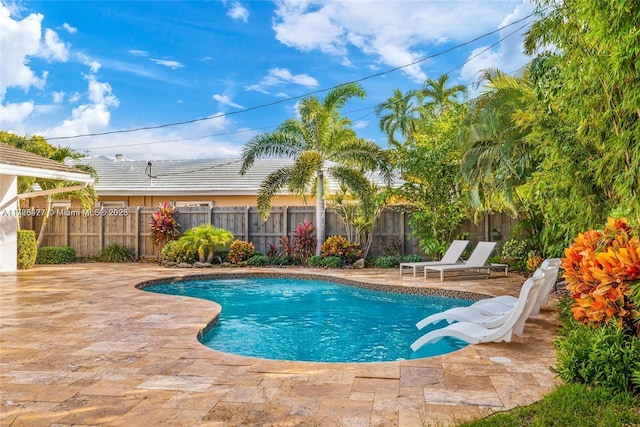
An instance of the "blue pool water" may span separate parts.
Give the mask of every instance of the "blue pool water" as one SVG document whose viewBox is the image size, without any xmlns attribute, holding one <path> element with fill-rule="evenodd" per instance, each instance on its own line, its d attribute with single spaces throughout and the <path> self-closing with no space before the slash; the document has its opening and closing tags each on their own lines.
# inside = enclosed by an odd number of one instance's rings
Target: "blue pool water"
<svg viewBox="0 0 640 427">
<path fill-rule="evenodd" d="M 464 342 L 452 339 L 443 339 L 435 344 L 423 346 L 417 353 L 410 350 L 410 344 L 430 329 L 418 330 L 414 325 L 425 316 L 456 306 L 470 305 L 473 301 L 439 297 L 401 294 L 370 290 L 324 281 L 275 278 L 248 278 L 244 279 L 189 281 L 151 286 L 144 290 L 165 294 L 191 296 L 217 302 L 223 307 L 218 322 L 201 340 L 204 345 L 223 352 L 269 359 L 326 362 L 377 362 L 428 357 L 448 353 L 466 346 Z M 443 327 L 443 323 L 430 328 Z"/>
</svg>

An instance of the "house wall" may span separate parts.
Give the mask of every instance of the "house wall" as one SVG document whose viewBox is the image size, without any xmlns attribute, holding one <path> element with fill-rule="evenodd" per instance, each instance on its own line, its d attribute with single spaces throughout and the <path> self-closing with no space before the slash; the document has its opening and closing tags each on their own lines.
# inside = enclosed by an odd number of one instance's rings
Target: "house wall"
<svg viewBox="0 0 640 427">
<path fill-rule="evenodd" d="M 249 195 L 197 196 L 168 195 L 164 196 L 99 196 L 98 202 L 125 202 L 125 205 L 130 207 L 147 206 L 155 207 L 164 202 L 212 202 L 213 206 L 220 207 L 243 206 L 255 206 L 257 203 L 257 196 Z M 288 195 L 277 195 L 272 202 L 272 206 L 294 206 L 303 205 L 304 201 L 300 197 Z M 26 206 L 41 207 L 45 204 L 44 197 L 31 199 Z M 71 208 L 77 209 L 82 207 L 78 200 L 71 200 Z M 308 198 L 306 204 L 310 206 L 315 206 L 315 198 Z"/>
<path fill-rule="evenodd" d="M 11 272 L 17 270 L 17 240 L 18 218 L 16 214 L 16 210 L 18 206 L 18 202 L 7 203 L 13 198 L 17 196 L 17 175 L 0 174 L 0 206 L 5 206 L 0 213 L 0 272 Z"/>
</svg>

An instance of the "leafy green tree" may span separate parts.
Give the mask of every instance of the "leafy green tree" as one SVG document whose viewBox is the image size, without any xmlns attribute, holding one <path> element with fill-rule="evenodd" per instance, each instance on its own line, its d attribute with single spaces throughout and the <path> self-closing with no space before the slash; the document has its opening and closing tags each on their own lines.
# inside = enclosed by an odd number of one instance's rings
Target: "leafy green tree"
<svg viewBox="0 0 640 427">
<path fill-rule="evenodd" d="M 588 0 L 566 0 L 560 3 L 553 0 L 537 0 L 539 20 L 532 26 L 525 41 L 525 53 L 539 52 L 539 65 L 534 75 L 539 97 L 546 104 L 548 116 L 554 115 L 558 123 L 559 134 L 552 128 L 547 127 L 543 135 L 552 159 L 557 159 L 569 152 L 577 155 L 563 159 L 561 173 L 579 172 L 573 181 L 586 181 L 584 205 L 595 206 L 588 224 L 583 224 L 581 229 L 592 227 L 604 219 L 601 212 L 612 209 L 620 209 L 640 222 L 640 75 L 638 66 L 640 59 L 640 1 L 605 0 L 596 2 Z M 552 179 L 558 177 L 551 174 L 548 179 L 540 178 L 535 191 L 543 187 Z M 593 193 L 588 194 L 589 186 Z"/>
<path fill-rule="evenodd" d="M 379 170 L 388 182 L 391 176 L 391 171 L 388 165 L 388 154 L 373 142 L 357 137 L 349 119 L 340 115 L 339 111 L 352 97 L 365 98 L 365 91 L 358 84 L 346 84 L 337 87 L 329 92 L 322 101 L 312 96 L 302 99 L 298 107 L 298 118 L 292 118 L 285 121 L 273 132 L 258 135 L 250 140 L 243 148 L 241 174 L 247 173 L 257 158 L 289 158 L 294 160 L 293 165 L 281 168 L 268 175 L 262 183 L 258 192 L 257 207 L 263 218 L 268 217 L 273 197 L 284 188 L 288 188 L 292 193 L 304 196 L 309 195 L 315 188 L 316 200 L 316 208 L 317 256 L 325 237 L 325 218 L 324 175 L 325 171 L 336 178 L 352 176 L 345 171 L 370 171 Z"/>
<path fill-rule="evenodd" d="M 404 183 L 397 192 L 400 199 L 404 201 L 404 209 L 411 213 L 410 225 L 413 235 L 417 237 L 421 248 L 428 254 L 434 257 L 439 257 L 453 237 L 459 225 L 469 214 L 469 201 L 468 192 L 460 177 L 460 165 L 463 147 L 458 137 L 460 122 L 465 106 L 458 105 L 421 124 L 416 146 L 404 148 L 399 165 Z"/>
</svg>

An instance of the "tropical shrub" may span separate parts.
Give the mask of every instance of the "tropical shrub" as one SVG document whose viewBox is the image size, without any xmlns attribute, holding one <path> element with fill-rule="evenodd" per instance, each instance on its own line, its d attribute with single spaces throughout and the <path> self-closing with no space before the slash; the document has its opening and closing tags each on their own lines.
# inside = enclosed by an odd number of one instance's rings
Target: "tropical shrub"
<svg viewBox="0 0 640 427">
<path fill-rule="evenodd" d="M 640 338 L 640 301 L 634 297 L 640 282 L 640 238 L 625 219 L 616 219 L 610 218 L 602 231 L 592 230 L 579 234 L 572 245 L 565 250 L 565 256 L 562 260 L 562 267 L 565 271 L 564 277 L 567 281 L 567 287 L 575 301 L 571 310 L 575 319 L 588 325 L 603 325 L 611 321 L 616 323 L 619 328 L 627 329 Z"/>
<path fill-rule="evenodd" d="M 377 257 L 375 260 L 375 266 L 381 268 L 393 268 L 398 266 L 399 265 L 399 261 L 397 257 L 393 256 L 380 256 L 382 257 Z"/>
<path fill-rule="evenodd" d="M 432 259 L 436 259 L 437 260 L 441 259 L 444 254 L 447 250 L 450 244 L 448 241 L 442 240 L 435 237 L 424 237 L 419 240 L 419 245 L 422 250 Z"/>
<path fill-rule="evenodd" d="M 165 245 L 169 241 L 174 240 L 180 235 L 180 226 L 175 216 L 175 209 L 169 203 L 164 202 L 159 205 L 159 210 L 152 214 L 150 221 L 150 227 L 151 231 L 150 235 L 154 245 L 160 247 Z"/>
<path fill-rule="evenodd" d="M 231 245 L 229 253 L 227 256 L 228 261 L 233 264 L 237 264 L 246 261 L 253 255 L 255 250 L 254 245 L 250 242 L 238 240 L 235 240 Z"/>
<path fill-rule="evenodd" d="M 321 249 L 322 256 L 326 258 L 334 256 L 341 258 L 343 263 L 351 264 L 363 255 L 363 250 L 360 244 L 356 242 L 351 242 L 341 236 L 334 235 L 327 238 L 325 242 L 322 244 Z"/>
<path fill-rule="evenodd" d="M 315 227 L 313 227 L 312 223 L 304 219 L 302 223 L 298 225 L 297 229 L 296 229 L 292 240 L 293 252 L 293 257 L 298 260 L 302 265 L 306 265 L 308 258 L 315 253 L 317 244 L 317 239 L 315 235 Z"/>
<path fill-rule="evenodd" d="M 638 313 L 640 286 L 640 242 L 637 235 L 624 219 L 610 218 L 602 231 L 592 230 L 579 234 L 572 245 L 566 249 L 562 266 L 568 289 L 571 294 L 570 304 L 560 300 L 561 320 L 564 325 L 554 343 L 557 351 L 557 373 L 562 379 L 594 386 L 606 386 L 617 392 L 628 391 L 640 395 L 640 317 Z"/>
<path fill-rule="evenodd" d="M 339 268 L 343 266 L 344 265 L 344 261 L 341 257 L 337 256 L 328 256 L 322 259 L 322 264 L 324 267 L 331 268 Z"/>
<path fill-rule="evenodd" d="M 529 251 L 529 246 L 527 242 L 523 240 L 513 239 L 509 239 L 503 244 L 501 252 L 502 259 L 506 261 L 514 261 L 526 259 Z"/>
<path fill-rule="evenodd" d="M 92 260 L 100 262 L 130 262 L 135 261 L 136 257 L 135 252 L 132 248 L 115 243 L 104 247 L 102 251 L 93 257 L 92 256 Z"/>
<path fill-rule="evenodd" d="M 307 261 L 307 265 L 310 267 L 322 267 L 323 265 L 323 257 L 319 255 L 313 255 L 309 257 Z"/>
<path fill-rule="evenodd" d="M 526 267 L 528 271 L 535 271 L 541 265 L 544 260 L 542 256 L 536 251 L 529 251 L 527 255 L 526 263 Z"/>
<path fill-rule="evenodd" d="M 221 249 L 226 247 L 229 242 L 233 240 L 234 236 L 230 231 L 216 227 L 210 224 L 204 224 L 199 226 L 188 229 L 183 236 L 178 239 L 178 244 L 182 250 L 186 250 L 188 252 L 192 251 L 196 253 L 198 257 L 198 261 L 211 263 L 213 261 L 216 249 Z"/>
<path fill-rule="evenodd" d="M 37 253 L 38 249 L 35 231 L 29 230 L 17 230 L 17 269 L 30 269 L 36 261 Z"/>
<path fill-rule="evenodd" d="M 247 265 L 256 267 L 260 267 L 272 265 L 272 260 L 271 258 L 264 255 L 252 255 L 247 261 Z"/>
<path fill-rule="evenodd" d="M 197 261 L 197 255 L 196 251 L 192 249 L 187 247 L 183 247 L 177 240 L 167 242 L 162 249 L 161 254 L 165 262 L 171 262 L 179 264 L 182 263 L 187 263 L 192 264 Z"/>
<path fill-rule="evenodd" d="M 75 249 L 67 246 L 52 246 L 48 247 L 39 247 L 36 259 L 36 264 L 57 264 L 72 263 L 76 261 L 77 257 Z"/>
<path fill-rule="evenodd" d="M 576 321 L 567 315 L 564 328 L 560 329 L 558 338 L 553 341 L 556 351 L 557 366 L 554 370 L 560 378 L 568 382 L 585 384 L 591 386 L 603 386 L 618 392 L 631 392 L 640 395 L 640 339 L 611 323 L 595 328 Z"/>
<path fill-rule="evenodd" d="M 406 254 L 401 258 L 401 262 L 404 263 L 415 262 L 419 262 L 423 259 L 422 258 L 420 255 L 416 254 Z"/>
</svg>

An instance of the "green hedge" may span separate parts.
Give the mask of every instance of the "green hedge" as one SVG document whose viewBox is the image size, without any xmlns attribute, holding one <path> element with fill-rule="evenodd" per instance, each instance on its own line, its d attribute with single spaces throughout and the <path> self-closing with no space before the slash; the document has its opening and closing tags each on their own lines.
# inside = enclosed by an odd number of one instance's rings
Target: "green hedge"
<svg viewBox="0 0 640 427">
<path fill-rule="evenodd" d="M 75 249 L 67 246 L 53 246 L 51 247 L 43 247 L 39 248 L 36 260 L 36 264 L 58 264 L 71 263 L 75 262 L 77 257 Z"/>
<path fill-rule="evenodd" d="M 17 235 L 17 269 L 29 269 L 35 264 L 38 250 L 35 232 L 31 230 L 18 230 Z"/>
</svg>

